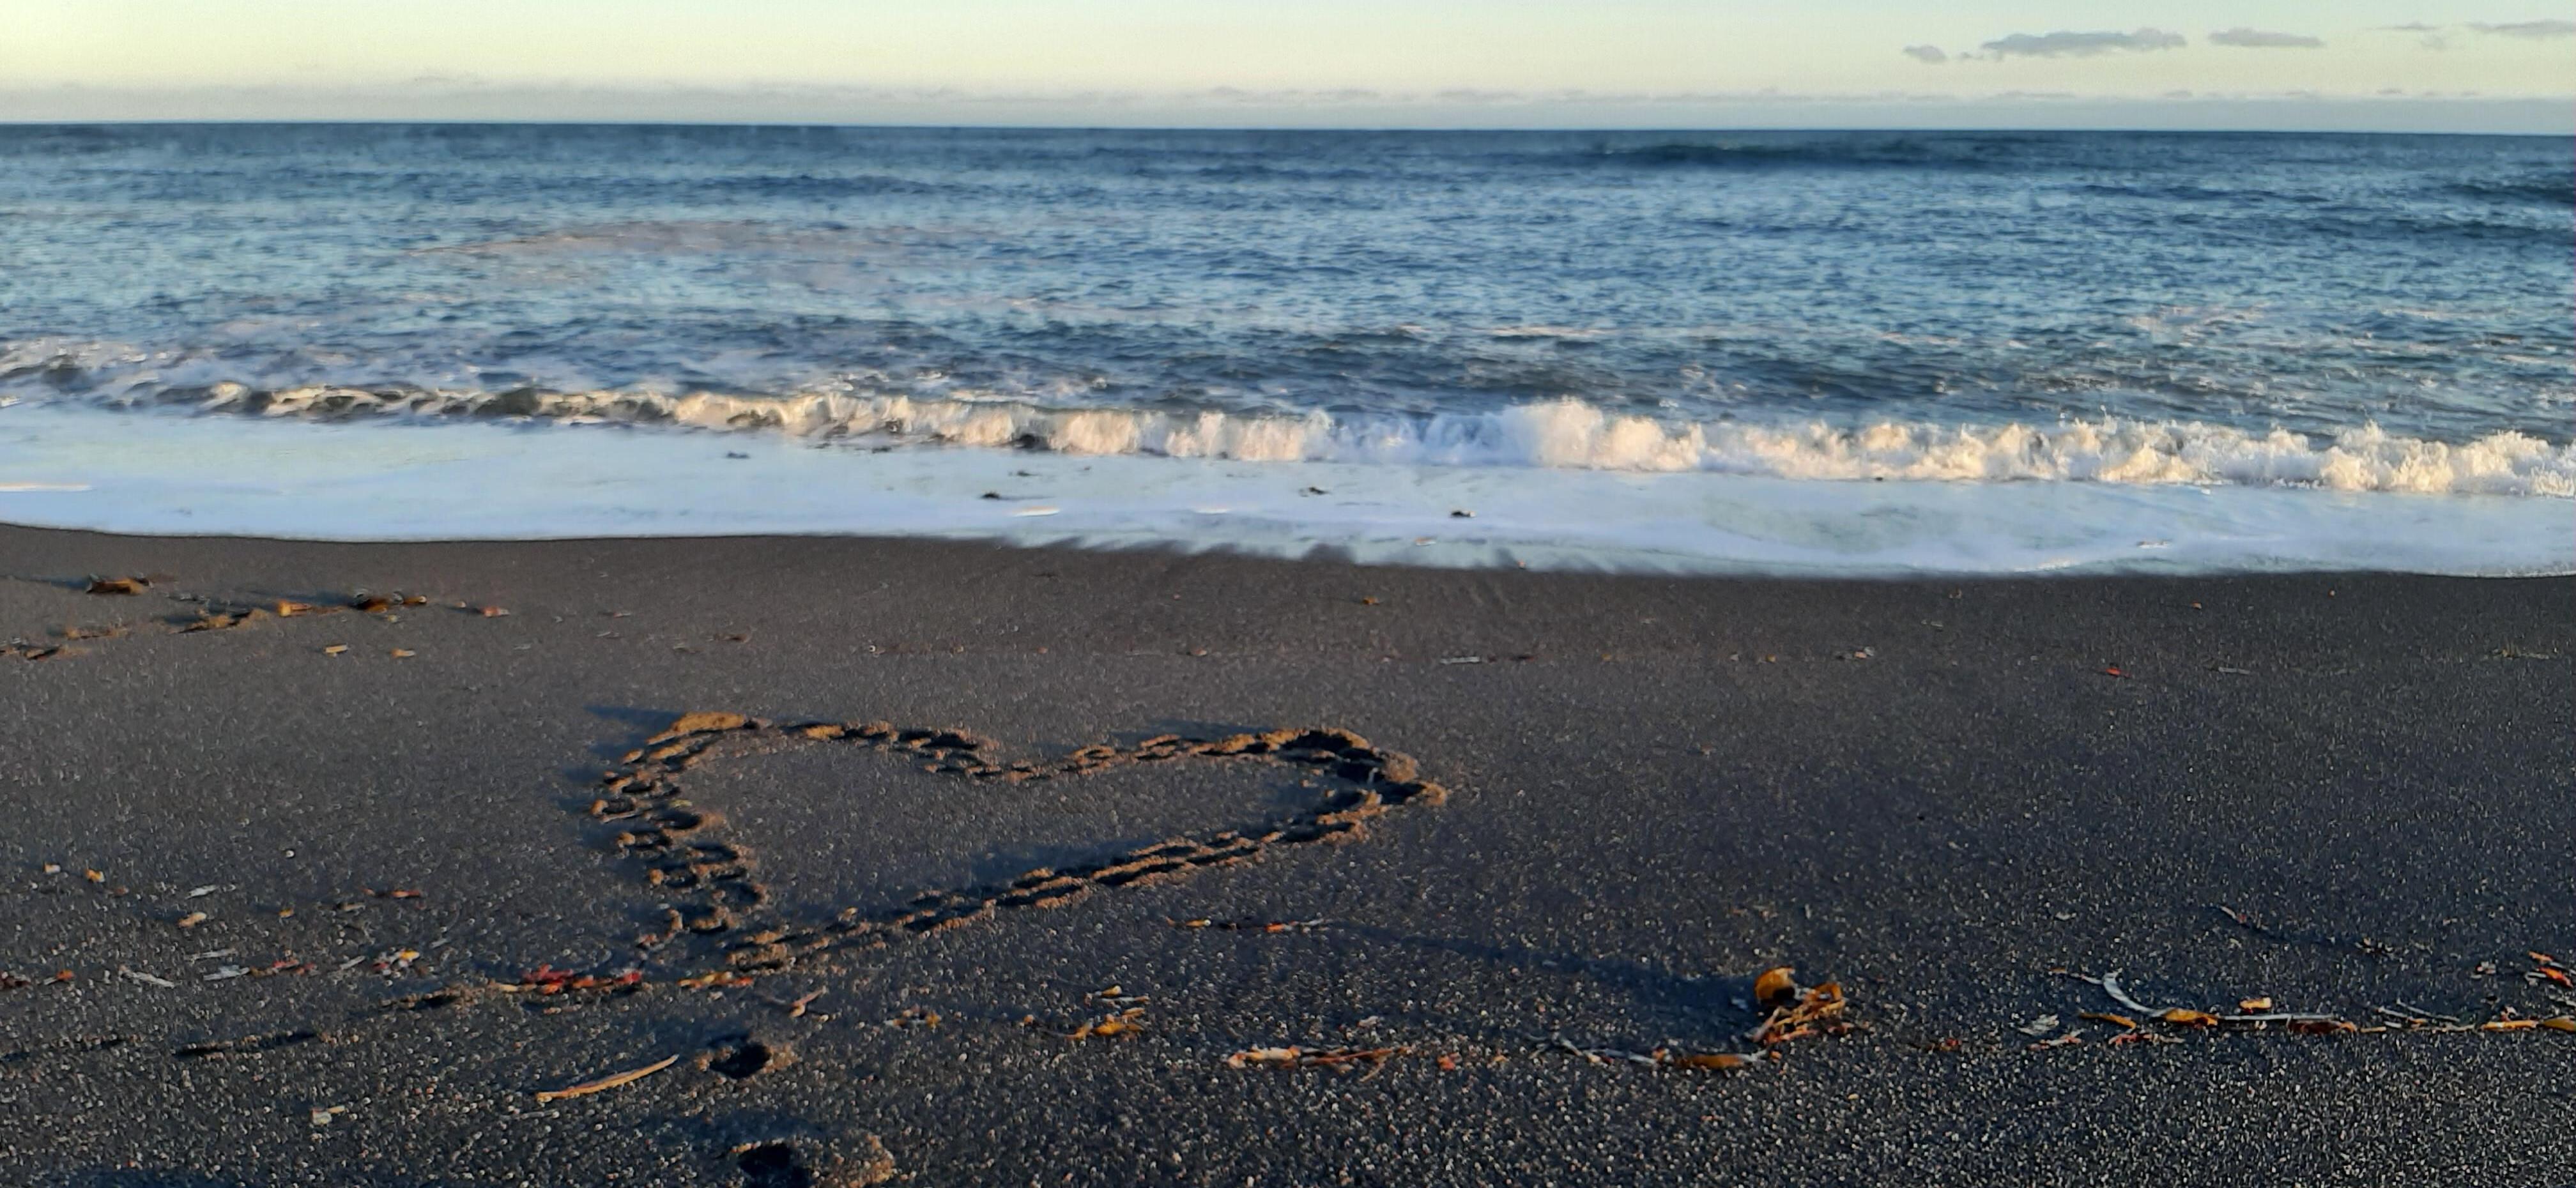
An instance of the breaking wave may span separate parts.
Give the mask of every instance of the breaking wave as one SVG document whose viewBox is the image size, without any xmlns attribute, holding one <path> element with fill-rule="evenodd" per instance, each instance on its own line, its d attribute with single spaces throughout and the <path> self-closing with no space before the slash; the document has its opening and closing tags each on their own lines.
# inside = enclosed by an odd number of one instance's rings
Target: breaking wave
<svg viewBox="0 0 2576 1188">
<path fill-rule="evenodd" d="M 1872 424 L 1696 422 L 1615 412 L 1571 399 L 1517 405 L 1490 412 L 1412 416 L 1047 407 L 1021 401 L 925 399 L 896 395 L 812 394 L 788 397 L 620 392 L 471 392 L 313 387 L 266 391 L 229 383 L 200 389 L 162 391 L 149 402 L 246 415 L 334 420 L 370 417 L 518 418 L 568 424 L 658 425 L 894 444 L 923 443 L 1092 455 L 1138 454 L 1264 462 L 1313 461 L 1666 472 L 1691 471 L 1812 480 L 2060 481 L 2123 484 L 2275 486 L 2333 490 L 2576 498 L 2576 447 L 2508 431 L 2457 444 L 2395 435 L 2369 424 L 2316 435 L 2187 421 L 2071 420 L 2051 425 L 1949 425 L 1887 421 Z"/>
</svg>

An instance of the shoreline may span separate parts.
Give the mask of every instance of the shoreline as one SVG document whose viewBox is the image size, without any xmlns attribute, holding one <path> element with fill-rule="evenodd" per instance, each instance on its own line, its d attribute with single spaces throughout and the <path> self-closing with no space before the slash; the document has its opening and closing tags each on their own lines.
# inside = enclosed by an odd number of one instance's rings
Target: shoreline
<svg viewBox="0 0 2576 1188">
<path fill-rule="evenodd" d="M 2568 957 L 2576 578 L 2444 578 L 2370 573 L 1829 580 L 1452 569 L 842 537 L 344 544 L 1 529 L 0 633 L 69 650 L 0 663 L 1 800 L 18 826 L 0 841 L 0 968 L 32 983 L 0 994 L 0 1119 L 17 1135 L 0 1168 L 26 1183 L 740 1183 L 767 1159 L 861 1182 L 880 1155 L 924 1183 L 1629 1182 L 1757 1173 L 1782 1183 L 2092 1181 L 2347 1183 L 2576 1162 L 2562 1069 L 2576 1035 L 2413 1026 L 2352 1035 L 2154 1024 L 2120 1046 L 2104 973 L 2145 1005 L 2232 1012 L 2246 999 L 2378 1026 L 2400 1005 L 2474 1024 L 2562 1011 L 2527 953 Z M 1063 906 L 995 909 L 881 949 L 840 946 L 742 985 L 684 982 L 726 960 L 732 929 L 647 945 L 678 890 L 648 882 L 621 807 L 590 808 L 633 750 L 690 710 L 973 732 L 1000 766 L 1296 727 L 1350 729 L 1450 792 L 1367 820 L 1365 835 L 1102 886 Z M 676 833 L 748 854 L 769 917 L 792 929 L 1127 854 L 1140 844 L 1291 819 L 1319 796 L 1292 771 L 1176 758 L 1026 784 L 750 731 L 674 777 L 714 822 Z M 1780 964 L 1842 987 L 1859 1030 L 1759 1044 L 1755 975 Z M 1384 1055 L 1316 1068 L 1230 1067 L 1229 1056 L 1280 1047 Z M 421 594 L 420 606 L 276 615 L 280 599 L 327 609 L 359 592 Z M 1657 1050 L 1751 1056 L 1736 1073 L 1633 1061 Z M 541 966 L 638 985 L 521 991 Z M 569 1099 L 535 1098 L 669 1058 L 660 1072 Z M 82 594 L 87 577 L 150 576 L 137 596 Z M 2350 1117 L 2404 1115 L 2418 1126 L 2351 1129 Z M 209 631 L 184 626 L 248 608 L 267 613 Z"/>
<path fill-rule="evenodd" d="M 1107 546 L 1154 544 L 1292 558 L 1331 549 L 1371 563 L 1729 575 L 1897 577 L 2049 572 L 2173 574 L 2364 569 L 2451 574 L 2576 574 L 2564 485 L 2564 448 L 2509 463 L 2485 447 L 2367 444 L 2337 463 L 2395 482 L 2451 474 L 2467 491 L 2334 490 L 2309 463 L 2267 462 L 2254 441 L 2244 483 L 2160 482 L 2191 450 L 2153 463 L 2108 440 L 2084 447 L 2128 479 L 1889 477 L 1870 470 L 1886 460 L 1852 442 L 1797 447 L 1858 471 L 1844 478 L 1806 476 L 1792 458 L 1775 474 L 1436 463 L 1402 460 L 1284 461 L 825 440 L 754 431 L 461 422 L 275 421 L 252 417 L 116 414 L 45 406 L 0 413 L 1 521 L 124 532 L 352 540 L 467 540 L 836 535 Z M 1560 410 L 1523 411 L 1530 450 L 1644 451 L 1622 427 Z M 1977 469 L 1922 442 L 1928 460 Z M 2090 441 L 2080 425 L 2058 433 Z"/>
</svg>

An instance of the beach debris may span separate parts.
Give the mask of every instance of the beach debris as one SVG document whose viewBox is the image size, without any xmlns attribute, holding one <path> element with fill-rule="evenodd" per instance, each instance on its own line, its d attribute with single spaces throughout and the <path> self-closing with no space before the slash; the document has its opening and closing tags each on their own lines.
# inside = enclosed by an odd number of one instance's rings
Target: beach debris
<svg viewBox="0 0 2576 1188">
<path fill-rule="evenodd" d="M 349 646 L 345 644 L 330 644 L 320 649 L 323 655 L 337 656 L 349 652 Z"/>
<path fill-rule="evenodd" d="M 2369 1025 L 2328 1013 L 2279 1010 L 2273 996 L 2241 996 L 2234 1011 L 2206 1011 L 2188 1007 L 2150 1007 L 2131 994 L 2116 971 L 2097 978 L 2060 968 L 2051 972 L 2097 986 L 2128 1012 L 2124 1014 L 2084 1012 L 2078 1017 L 2120 1029 L 2108 1045 L 2177 1043 L 2177 1034 L 2277 1030 L 2292 1035 L 2327 1036 L 2396 1032 L 2509 1033 L 2544 1031 L 2576 1033 L 2576 1016 L 2523 1017 L 2509 1006 L 2501 1008 L 2496 1018 L 2474 1022 L 2416 1007 L 2400 999 L 2392 1006 L 2373 1006 L 2370 1011 L 2384 1021 Z"/>
<path fill-rule="evenodd" d="M 1111 1038 L 1130 1037 L 1144 1030 L 1143 1018 L 1146 1008 L 1139 1006 L 1113 1012 L 1098 1019 L 1084 1022 L 1068 1035 L 1067 1039 Z"/>
<path fill-rule="evenodd" d="M 2568 970 L 2548 954 L 2536 951 L 2527 951 L 2527 956 L 2535 963 L 2535 967 L 2524 975 L 2526 981 L 2532 983 L 2548 982 L 2563 987 L 2576 986 L 2576 978 L 2572 978 Z"/>
<path fill-rule="evenodd" d="M 164 989 L 174 989 L 178 986 L 176 982 L 124 966 L 120 966 L 116 969 L 117 974 L 131 981 Z"/>
<path fill-rule="evenodd" d="M 185 929 L 194 928 L 212 918 L 208 913 L 201 911 L 191 911 L 178 919 L 176 923 L 179 928 Z"/>
<path fill-rule="evenodd" d="M 377 889 L 372 887 L 364 889 L 366 894 L 372 897 L 399 900 L 420 899 L 425 897 L 425 892 L 416 889 L 402 888 Z"/>
<path fill-rule="evenodd" d="M 2058 1029 L 2062 1020 L 2055 1014 L 2043 1014 L 2023 1024 L 2017 1026 L 2017 1030 L 2026 1035 L 2035 1036 L 2044 1036 Z"/>
<path fill-rule="evenodd" d="M 2028 1050 L 2037 1051 L 2080 1044 L 2082 1040 L 2080 1031 L 2070 1029 L 2064 1033 L 2048 1039 L 2041 1040 L 2027 1045 Z"/>
<path fill-rule="evenodd" d="M 2107 676 L 2126 679 L 2128 675 L 2119 667 L 2115 665 L 2103 668 L 2102 673 Z"/>
<path fill-rule="evenodd" d="M 1465 655 L 1440 658 L 1437 662 L 1442 665 L 1484 664 L 1485 658 L 1480 655 Z"/>
<path fill-rule="evenodd" d="M 415 657 L 417 653 L 413 650 L 401 648 L 393 648 L 390 652 L 391 657 L 395 659 L 403 659 Z"/>
<path fill-rule="evenodd" d="M 194 633 L 230 629 L 256 620 L 265 613 L 255 608 L 244 608 L 228 611 L 202 609 L 195 618 L 187 621 L 179 627 L 180 633 Z"/>
<path fill-rule="evenodd" d="M 1551 1038 L 1550 1047 L 1578 1056 L 1595 1065 L 1631 1065 L 1704 1071 L 1736 1071 L 1748 1068 L 1765 1056 L 1720 1052 L 1676 1052 L 1668 1048 L 1640 1051 L 1619 1048 L 1579 1046 L 1561 1036 Z M 1444 1057 L 1443 1069 L 1456 1067 L 1454 1057 Z"/>
<path fill-rule="evenodd" d="M 1085 1003 L 1121 1007 L 1150 1001 L 1150 996 L 1125 993 L 1122 985 L 1112 985 L 1101 990 L 1087 993 L 1083 996 Z"/>
<path fill-rule="evenodd" d="M 1209 918 L 1168 919 L 1174 927 L 1194 930 L 1247 931 L 1271 934 L 1314 931 L 1327 927 L 1329 922 L 1326 918 L 1280 921 L 1245 920 L 1241 921 L 1218 920 Z"/>
<path fill-rule="evenodd" d="M 1795 997 L 1797 990 L 1793 967 L 1779 966 L 1765 970 L 1756 977 L 1753 987 L 1754 1000 L 1758 1006 L 1773 1007 L 1782 1004 Z"/>
<path fill-rule="evenodd" d="M 597 975 L 555 969 L 549 962 L 521 975 L 517 982 L 494 983 L 494 988 L 505 993 L 530 993 L 540 995 L 556 995 L 579 991 L 619 991 L 640 988 L 644 979 L 640 970 L 629 968 L 604 977 Z"/>
<path fill-rule="evenodd" d="M 1449 514 L 1451 518 L 1463 519 L 1474 518 L 1475 512 L 1465 509 L 1453 509 Z"/>
<path fill-rule="evenodd" d="M 1842 1035 L 1858 1027 L 1846 1019 L 1847 1002 L 1838 983 L 1828 982 L 1809 988 L 1800 988 L 1791 980 L 1783 994 L 1775 986 L 1773 998 L 1762 999 L 1763 985 L 1757 980 L 1757 1000 L 1771 1007 L 1770 1014 L 1746 1037 L 1759 1045 L 1772 1047 L 1812 1035 Z"/>
<path fill-rule="evenodd" d="M 94 884 L 104 884 L 105 876 L 101 871 L 94 869 L 85 869 L 83 875 L 85 880 Z"/>
<path fill-rule="evenodd" d="M 945 1020 L 941 1013 L 933 1009 L 919 1006 L 903 1008 L 895 1017 L 883 1020 L 883 1026 L 890 1028 L 901 1028 L 910 1027 L 936 1031 Z"/>
<path fill-rule="evenodd" d="M 384 613 L 401 604 L 395 598 L 382 595 L 368 595 L 363 593 L 353 596 L 346 604 L 348 608 L 364 613 Z"/>
<path fill-rule="evenodd" d="M 1389 1059 L 1411 1051 L 1405 1046 L 1391 1046 L 1365 1049 L 1343 1048 L 1312 1050 L 1296 1046 L 1260 1046 L 1243 1049 L 1226 1057 L 1224 1063 L 1232 1069 L 1261 1068 L 1274 1069 L 1329 1068 L 1347 1072 L 1354 1066 L 1366 1065 L 1373 1073 Z"/>
<path fill-rule="evenodd" d="M 2106 1041 L 2105 1047 L 2118 1047 L 2136 1044 L 2179 1044 L 2185 1041 L 2173 1036 L 2146 1030 L 2132 1030 L 2116 1034 Z"/>
<path fill-rule="evenodd" d="M 782 1005 L 790 1018 L 800 1018 L 806 1015 L 812 1004 L 827 993 L 828 989 L 816 989 Z"/>
<path fill-rule="evenodd" d="M 1667 1055 L 1657 1052 L 1666 1066 L 1685 1069 L 1707 1071 L 1738 1071 L 1751 1067 L 1755 1058 L 1738 1054 L 1717 1052 L 1675 1054 Z"/>
<path fill-rule="evenodd" d="M 132 596 L 142 594 L 150 585 L 149 579 L 141 577 L 108 577 L 91 579 L 86 585 L 85 592 L 94 595 L 111 595 Z"/>
<path fill-rule="evenodd" d="M 512 612 L 505 608 L 495 605 L 485 605 L 471 609 L 484 618 L 508 617 Z"/>
<path fill-rule="evenodd" d="M 272 605 L 271 612 L 280 618 L 288 618 L 337 613 L 344 608 L 332 606 L 324 606 L 293 600 L 279 599 Z"/>
<path fill-rule="evenodd" d="M 194 887 L 186 892 L 185 898 L 201 898 L 234 888 L 234 885 L 224 884 L 212 884 Z"/>
<path fill-rule="evenodd" d="M 1579 1046 L 1560 1036 L 1554 1038 L 1552 1042 L 1555 1047 L 1581 1057 L 1588 1062 L 1599 1065 L 1625 1063 L 1652 1066 L 1658 1062 L 1649 1053 L 1613 1048 L 1590 1048 Z"/>
<path fill-rule="evenodd" d="M 348 1112 L 349 1107 L 344 1104 L 325 1107 L 317 1107 L 309 1110 L 310 1124 L 316 1127 L 326 1126 L 335 1118 Z"/>
<path fill-rule="evenodd" d="M 680 1059 L 674 1055 L 641 1067 L 608 1075 L 555 1090 L 537 1090 L 534 1095 L 538 1102 L 546 1103 L 589 1095 L 617 1088 L 634 1082 L 670 1067 Z"/>
</svg>

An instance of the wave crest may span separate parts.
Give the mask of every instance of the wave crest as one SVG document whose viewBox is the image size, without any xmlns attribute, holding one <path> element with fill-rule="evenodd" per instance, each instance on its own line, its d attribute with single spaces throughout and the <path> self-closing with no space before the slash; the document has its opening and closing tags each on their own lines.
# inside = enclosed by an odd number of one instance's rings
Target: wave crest
<svg viewBox="0 0 2576 1188">
<path fill-rule="evenodd" d="M 1045 407 L 1024 402 L 912 398 L 898 395 L 809 394 L 789 397 L 518 390 L 501 393 L 314 387 L 272 391 L 222 384 L 156 398 L 214 412 L 330 420 L 382 416 L 527 419 L 566 424 L 666 425 L 727 432 L 767 432 L 810 438 L 1039 450 L 1079 455 L 1139 454 L 1262 462 L 1306 461 L 1671 472 L 1693 471 L 1808 480 L 2068 481 L 2119 484 L 2280 486 L 2335 490 L 2576 498 L 2576 448 L 2509 431 L 2454 444 L 2396 435 L 2369 424 L 2316 436 L 2185 421 L 2073 420 L 2053 425 L 1955 425 L 1886 421 L 1860 426 L 1679 421 L 1616 412 L 1572 399 L 1518 405 L 1479 415 L 1371 416 Z"/>
</svg>

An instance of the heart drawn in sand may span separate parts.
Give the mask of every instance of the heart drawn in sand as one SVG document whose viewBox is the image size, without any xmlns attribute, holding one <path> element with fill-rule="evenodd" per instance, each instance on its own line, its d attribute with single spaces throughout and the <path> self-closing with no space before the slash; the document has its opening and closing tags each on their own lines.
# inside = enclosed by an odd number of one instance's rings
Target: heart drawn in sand
<svg viewBox="0 0 2576 1188">
<path fill-rule="evenodd" d="M 1340 729 L 1288 729 L 1205 740 L 1165 734 L 1128 747 L 1088 746 L 1051 760 L 1003 763 L 987 757 L 992 743 L 963 730 L 900 728 L 883 722 L 778 724 L 727 711 L 685 713 L 603 776 L 588 815 L 619 827 L 614 847 L 639 866 L 646 881 L 671 896 L 663 931 L 642 939 L 646 947 L 694 937 L 721 950 L 724 969 L 747 974 L 783 970 L 807 955 L 843 948 L 872 948 L 923 936 L 1006 910 L 1067 905 L 1096 891 L 1188 876 L 1195 871 L 1252 860 L 1274 847 L 1358 839 L 1371 819 L 1402 806 L 1442 803 L 1447 789 L 1420 778 L 1416 761 Z M 807 925 L 784 921 L 759 877 L 753 853 L 727 836 L 720 814 L 689 799 L 682 779 L 693 767 L 741 755 L 790 747 L 837 747 L 904 757 L 936 777 L 997 785 L 1071 779 L 1133 765 L 1185 762 L 1283 765 L 1321 788 L 1314 803 L 1257 827 L 1197 833 L 1022 874 L 1000 882 L 928 892 L 899 905 L 845 907 L 829 924 Z"/>
</svg>

